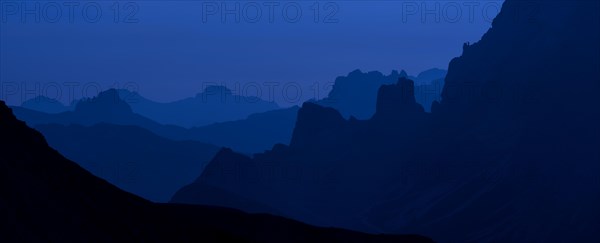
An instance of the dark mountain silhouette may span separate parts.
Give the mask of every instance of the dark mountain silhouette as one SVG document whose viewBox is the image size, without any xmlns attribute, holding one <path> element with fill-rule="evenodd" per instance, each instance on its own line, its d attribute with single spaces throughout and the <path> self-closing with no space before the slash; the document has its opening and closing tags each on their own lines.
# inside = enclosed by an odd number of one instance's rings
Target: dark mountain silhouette
<svg viewBox="0 0 600 243">
<path fill-rule="evenodd" d="M 267 215 L 251 215 L 230 209 L 213 207 L 190 206 L 171 204 L 155 204 L 123 191 L 92 175 L 74 163 L 66 159 L 47 145 L 42 135 L 14 117 L 4 102 L 0 102 L 0 152 L 2 156 L 0 161 L 0 211 L 3 216 L 0 220 L 0 240 L 4 242 L 42 242 L 129 241 L 179 242 L 185 241 L 230 242 L 432 242 L 426 238 L 413 235 L 400 236 L 384 235 L 377 236 L 331 228 L 318 228 L 279 217 Z"/>
<path fill-rule="evenodd" d="M 189 132 L 190 136 L 196 139 L 220 146 L 228 147 L 240 152 L 251 154 L 261 152 L 270 149 L 277 143 L 288 144 L 290 140 L 296 120 L 296 118 L 299 107 L 295 106 L 289 108 L 270 111 L 250 115 L 247 119 L 220 123 L 199 127 L 191 128 Z"/>
<path fill-rule="evenodd" d="M 32 110 L 47 113 L 59 113 L 69 111 L 74 109 L 74 105 L 66 106 L 58 100 L 49 98 L 44 96 L 37 96 L 37 97 L 27 100 L 21 104 L 21 107 Z"/>
<path fill-rule="evenodd" d="M 72 125 L 68 126 L 53 124 L 35 126 L 35 128 L 43 134 L 49 145 L 71 160 L 76 161 L 86 170 L 120 188 L 149 200 L 157 202 L 167 202 L 179 188 L 194 181 L 198 174 L 216 153 L 219 148 L 213 145 L 192 141 L 172 141 L 158 136 L 144 129 L 133 126 L 124 126 L 108 124 L 101 124 L 85 127 L 78 125 Z"/>
<path fill-rule="evenodd" d="M 439 69 L 430 69 L 421 73 L 416 77 L 411 77 L 404 71 L 394 71 L 387 76 L 375 71 L 366 73 L 356 70 L 350 73 L 346 76 L 336 78 L 335 83 L 327 98 L 314 102 L 320 105 L 337 109 L 344 117 L 348 118 L 351 116 L 363 120 L 371 118 L 375 111 L 376 102 L 378 89 L 383 85 L 394 84 L 401 77 L 407 77 L 416 82 L 418 89 L 416 94 L 417 102 L 425 106 L 428 112 L 432 102 L 439 99 L 443 85 L 443 79 L 446 75 L 446 71 Z"/>
<path fill-rule="evenodd" d="M 118 90 L 120 97 L 130 105 L 134 112 L 149 118 L 162 124 L 175 125 L 188 128 L 192 127 L 208 125 L 214 123 L 233 121 L 247 118 L 251 114 L 264 112 L 280 108 L 276 103 L 265 101 L 257 97 L 248 97 L 234 94 L 230 89 L 222 86 L 207 86 L 205 90 L 194 97 L 167 103 L 154 102 L 143 97 L 138 93 L 125 90 Z"/>
<path fill-rule="evenodd" d="M 315 103 L 323 106 L 335 108 L 345 117 L 353 116 L 359 119 L 369 119 L 374 113 L 377 91 L 381 85 L 394 83 L 400 77 L 407 77 L 408 75 L 403 71 L 400 72 L 394 71 L 388 76 L 376 71 L 365 73 L 359 70 L 355 70 L 347 75 L 336 78 L 334 85 L 327 98 L 326 98 Z"/>
<path fill-rule="evenodd" d="M 175 198 L 193 198 L 184 194 L 194 186 L 203 185 L 223 190 L 252 202 L 262 204 L 289 217 L 318 225 L 337 226 L 371 232 L 416 232 L 429 235 L 442 242 L 600 242 L 597 230 L 600 225 L 600 183 L 597 174 L 600 169 L 600 111 L 596 99 L 600 86 L 600 46 L 598 13 L 600 9 L 597 1 L 529 1 L 507 0 L 490 30 L 475 44 L 465 44 L 463 55 L 450 63 L 441 102 L 434 102 L 431 115 L 423 112 L 410 96 L 413 84 L 405 79 L 379 89 L 376 114 L 369 120 L 344 119 L 343 115 L 333 109 L 307 103 L 300 109 L 297 123 L 290 146 L 276 146 L 270 151 L 251 158 L 223 149 L 211 162 L 197 181 L 177 193 Z M 248 205 L 235 206 L 243 209 Z"/>
</svg>

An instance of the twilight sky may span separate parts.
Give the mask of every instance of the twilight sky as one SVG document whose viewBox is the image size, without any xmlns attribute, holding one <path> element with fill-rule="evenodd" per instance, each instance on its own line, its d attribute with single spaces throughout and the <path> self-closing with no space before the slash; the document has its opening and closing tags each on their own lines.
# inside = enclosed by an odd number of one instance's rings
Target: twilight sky
<svg viewBox="0 0 600 243">
<path fill-rule="evenodd" d="M 66 102 L 81 96 L 92 96 L 103 90 L 113 87 L 138 90 L 144 96 L 159 101 L 170 101 L 198 94 L 206 85 L 223 84 L 243 95 L 259 95 L 266 99 L 273 98 L 284 107 L 295 104 L 309 98 L 323 98 L 337 76 L 344 75 L 354 70 L 390 72 L 394 69 L 403 69 L 413 75 L 430 68 L 446 68 L 449 61 L 460 54 L 463 42 L 476 42 L 490 26 L 503 1 L 290 1 L 140 1 L 129 3 L 104 0 L 93 2 L 40 2 L 2 1 L 0 7 L 0 98 L 14 105 L 40 94 Z"/>
</svg>

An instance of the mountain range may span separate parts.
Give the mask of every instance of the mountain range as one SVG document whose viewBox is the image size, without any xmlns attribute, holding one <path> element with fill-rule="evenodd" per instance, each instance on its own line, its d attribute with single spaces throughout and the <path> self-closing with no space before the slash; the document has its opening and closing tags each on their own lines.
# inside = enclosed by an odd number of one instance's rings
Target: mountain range
<svg viewBox="0 0 600 243">
<path fill-rule="evenodd" d="M 86 241 L 91 236 L 101 240 L 143 240 L 209 240 L 288 242 L 291 237 L 299 242 L 326 241 L 428 241 L 422 237 L 395 235 L 414 233 L 431 237 L 440 242 L 599 242 L 600 212 L 600 184 L 597 173 L 600 169 L 600 109 L 597 105 L 597 94 L 600 89 L 600 32 L 599 1 L 544 1 L 506 0 L 488 32 L 476 44 L 464 43 L 462 55 L 450 61 L 448 71 L 434 70 L 412 78 L 402 71 L 386 75 L 376 72 L 364 73 L 358 70 L 337 79 L 329 98 L 307 102 L 299 108 L 281 109 L 251 116 L 247 119 L 214 124 L 204 129 L 162 125 L 134 112 L 118 90 L 109 90 L 92 99 L 84 99 L 71 111 L 51 115 L 15 107 L 15 113 L 32 125 L 58 131 L 52 137 L 59 140 L 64 132 L 70 140 L 103 136 L 110 139 L 97 141 L 117 152 L 120 144 L 106 145 L 117 139 L 125 143 L 145 139 L 135 151 L 169 146 L 194 136 L 194 131 L 210 138 L 212 143 L 227 143 L 236 149 L 222 148 L 191 183 L 180 188 L 171 199 L 171 204 L 154 204 L 120 190 L 93 176 L 49 147 L 41 135 L 13 117 L 9 109 L 0 104 L 0 128 L 6 136 L 0 137 L 2 158 L 0 210 L 7 216 L 2 222 L 2 237 L 32 237 L 37 241 L 59 239 L 69 230 L 74 241 Z M 441 97 L 419 98 L 419 93 L 443 87 Z M 62 149 L 77 152 L 79 142 L 61 144 L 50 140 Z M 214 87 L 204 92 L 231 95 L 227 89 Z M 335 227 L 382 235 L 377 236 L 328 228 Z M 290 142 L 272 142 L 286 137 L 293 122 Z M 284 217 L 325 228 L 318 228 L 278 217 Z M 109 136 L 113 130 L 132 137 Z M 201 144 L 189 142 L 190 149 L 199 148 Z M 168 157 L 179 152 L 171 146 Z M 243 212 L 218 207 L 237 208 Z M 63 125 L 40 125 L 55 122 Z M 161 154 L 148 154 L 159 159 Z M 258 131 L 270 131 L 265 136 Z"/>
<path fill-rule="evenodd" d="M 235 210 L 225 208 L 152 203 L 121 190 L 105 181 L 94 176 L 76 164 L 49 147 L 41 134 L 15 118 L 4 102 L 0 102 L 0 150 L 2 156 L 0 160 L 0 211 L 3 215 L 0 219 L 0 241 L 5 242 L 108 242 L 142 241 L 165 242 L 200 241 L 215 242 L 433 242 L 427 238 L 415 235 L 372 235 L 345 230 L 329 228 L 318 228 L 280 217 L 262 214 L 248 214 Z"/>
<path fill-rule="evenodd" d="M 597 174 L 600 169 L 600 109 L 596 104 L 600 73 L 600 39 L 598 14 L 600 7 L 597 1 L 532 1 L 507 0 L 487 33 L 475 44 L 464 43 L 462 56 L 452 60 L 445 78 L 441 101 L 434 101 L 430 114 L 415 99 L 416 84 L 409 78 L 399 77 L 396 83 L 378 87 L 374 115 L 368 120 L 346 118 L 345 114 L 319 104 L 305 103 L 300 110 L 290 144 L 275 146 L 272 150 L 250 157 L 226 149 L 219 152 L 195 182 L 183 188 L 173 197 L 173 201 L 199 204 L 224 203 L 201 200 L 216 194 L 238 197 L 227 201 L 240 203 L 236 208 L 255 212 L 262 209 L 252 205 L 263 205 L 262 210 L 275 210 L 282 215 L 320 226 L 334 226 L 369 232 L 405 233 L 414 232 L 430 236 L 439 242 L 596 242 L 600 240 L 597 230 L 600 225 L 600 185 Z M 524 8 L 531 9 L 532 3 L 536 11 L 526 16 L 519 14 Z"/>
<path fill-rule="evenodd" d="M 250 114 L 260 113 L 272 110 L 279 109 L 279 106 L 273 102 L 265 101 L 257 97 L 237 95 L 226 87 L 213 85 L 214 86 L 208 86 L 200 93 L 193 97 L 183 99 L 171 102 L 164 103 L 153 101 L 142 96 L 137 92 L 124 89 L 116 89 L 119 98 L 130 106 L 133 112 L 150 119 L 162 125 L 170 125 L 188 128 L 207 125 L 211 124 L 246 119 Z M 39 112 L 54 114 L 73 111 L 81 101 L 89 101 L 89 97 L 78 100 L 74 100 L 67 106 L 57 100 L 42 96 L 37 96 L 22 103 L 20 107 Z M 102 95 L 106 95 L 106 91 L 98 93 L 98 96 Z"/>
<path fill-rule="evenodd" d="M 149 130 L 161 136 L 172 139 L 185 139 L 187 130 L 181 127 L 170 125 L 162 125 L 150 119 L 133 112 L 130 106 L 118 96 L 118 90 L 111 89 L 100 93 L 97 97 L 83 99 L 78 102 L 73 110 L 54 114 L 36 111 L 20 107 L 12 107 L 14 114 L 20 119 L 24 121 L 30 126 L 35 126 L 43 124 L 56 124 L 69 125 L 74 124 L 78 125 L 89 126 L 104 123 L 119 125 L 136 126 Z"/>
<path fill-rule="evenodd" d="M 190 98 L 170 103 L 158 103 L 145 98 L 135 92 L 111 89 L 100 93 L 97 97 L 81 99 L 75 102 L 69 107 L 64 106 L 58 101 L 43 97 L 39 97 L 26 102 L 20 107 L 13 107 L 16 116 L 32 126 L 43 124 L 73 124 L 87 126 L 103 123 L 141 127 L 163 137 L 173 140 L 193 140 L 229 148 L 247 154 L 259 153 L 272 148 L 276 144 L 289 144 L 296 119 L 298 107 L 280 108 L 269 106 L 264 102 L 246 97 L 233 95 L 230 89 L 220 86 L 210 86 L 194 98 Z M 374 113 L 377 90 L 381 85 L 390 84 L 400 76 L 409 76 L 403 71 L 399 73 L 394 71 L 388 77 L 378 72 L 362 73 L 359 69 L 343 77 L 338 77 L 328 98 L 315 102 L 339 110 L 347 117 L 352 116 L 365 119 L 370 118 Z M 429 69 L 412 78 L 420 80 L 416 90 L 417 101 L 429 108 L 433 102 L 439 99 L 446 71 L 438 69 Z M 210 113 L 220 114 L 212 117 L 212 124 L 188 128 L 198 117 Z M 230 115 L 239 112 L 251 113 L 238 116 Z M 176 119 L 170 121 L 163 119 Z M 249 103 L 244 101 L 254 101 Z"/>
<path fill-rule="evenodd" d="M 172 125 L 163 125 L 153 120 L 134 112 L 130 105 L 123 99 L 118 90 L 111 89 L 100 93 L 97 97 L 90 98 L 79 101 L 73 111 L 69 111 L 53 114 L 41 112 L 20 107 L 12 107 L 16 116 L 25 121 L 31 126 L 50 124 L 92 126 L 99 124 L 111 124 L 125 126 L 132 126 L 142 128 L 167 139 L 178 141 L 185 141 L 190 140 L 233 148 L 238 151 L 250 154 L 264 151 L 279 143 L 289 143 L 296 118 L 298 107 L 279 109 L 250 115 L 245 119 L 211 124 L 206 126 L 194 127 L 189 129 Z M 71 151 L 60 150 L 64 153 L 71 155 Z M 97 138 L 89 137 L 90 141 Z M 94 135 L 103 135 L 99 133 Z"/>
</svg>

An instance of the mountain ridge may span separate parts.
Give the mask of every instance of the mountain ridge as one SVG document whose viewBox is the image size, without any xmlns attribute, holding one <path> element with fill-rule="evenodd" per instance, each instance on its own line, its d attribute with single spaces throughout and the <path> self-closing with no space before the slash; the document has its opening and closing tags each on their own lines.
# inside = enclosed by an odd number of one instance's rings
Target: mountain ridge
<svg viewBox="0 0 600 243">
<path fill-rule="evenodd" d="M 126 90 L 118 90 L 119 96 L 127 102 L 132 108 L 137 113 L 165 125 L 175 125 L 187 128 L 209 125 L 215 123 L 233 121 L 247 118 L 250 114 L 265 112 L 281 108 L 276 103 L 265 101 L 257 97 L 243 96 L 235 94 L 227 87 L 215 85 L 206 86 L 204 90 L 193 97 L 186 98 L 171 102 L 161 103 L 149 100 L 141 96 L 139 93 Z"/>
</svg>

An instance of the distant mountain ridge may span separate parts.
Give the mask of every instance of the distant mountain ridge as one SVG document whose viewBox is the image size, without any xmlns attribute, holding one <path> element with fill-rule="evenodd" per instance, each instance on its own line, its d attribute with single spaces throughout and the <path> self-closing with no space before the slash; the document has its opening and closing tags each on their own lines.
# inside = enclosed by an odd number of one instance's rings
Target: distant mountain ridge
<svg viewBox="0 0 600 243">
<path fill-rule="evenodd" d="M 257 97 L 248 97 L 234 94 L 231 90 L 223 86 L 207 86 L 202 92 L 193 97 L 187 98 L 172 102 L 164 103 L 153 101 L 142 96 L 137 92 L 124 89 L 116 89 L 118 96 L 123 101 L 130 105 L 133 112 L 153 120 L 164 125 L 174 125 L 186 128 L 209 125 L 211 124 L 244 119 L 251 114 L 260 113 L 281 108 L 276 103 L 265 101 Z M 67 106 L 57 100 L 42 96 L 37 96 L 22 103 L 20 107 L 35 111 L 53 114 L 61 113 L 75 110 L 78 104 L 92 98 L 84 98 L 72 101 L 72 104 Z M 104 94 L 113 89 L 100 92 L 98 95 Z"/>
<path fill-rule="evenodd" d="M 15 115 L 20 119 L 26 122 L 30 126 L 35 126 L 43 124 L 56 124 L 69 125 L 74 124 L 88 126 L 104 123 L 119 125 L 130 125 L 141 127 L 161 136 L 176 140 L 182 140 L 187 138 L 186 136 L 187 129 L 175 126 L 167 125 L 162 125 L 150 119 L 135 113 L 127 103 L 120 98 L 116 90 L 112 89 L 100 93 L 97 97 L 83 99 L 78 102 L 74 110 L 55 114 L 50 114 L 31 110 L 20 107 L 12 107 Z"/>
<path fill-rule="evenodd" d="M 175 125 L 187 128 L 202 126 L 217 123 L 245 119 L 250 115 L 256 113 L 260 113 L 280 108 L 276 103 L 265 101 L 257 97 L 247 97 L 234 94 L 231 90 L 223 86 L 207 86 L 204 91 L 191 98 L 187 98 L 173 102 L 165 103 L 154 102 L 143 97 L 138 93 L 126 90 L 118 90 L 120 97 L 131 106 L 134 112 L 149 118 L 162 124 Z"/>
<path fill-rule="evenodd" d="M 25 101 L 21 105 L 21 107 L 36 111 L 48 113 L 59 113 L 73 110 L 75 106 L 73 105 L 66 106 L 58 100 L 49 98 L 44 96 L 37 96 L 33 98 Z"/>
<path fill-rule="evenodd" d="M 399 78 L 403 77 L 408 78 L 414 81 L 417 88 L 415 93 L 417 102 L 423 105 L 428 112 L 432 103 L 440 98 L 443 86 L 443 81 L 446 74 L 445 70 L 433 68 L 422 72 L 415 77 L 410 76 L 404 71 L 399 72 L 395 70 L 388 75 L 375 71 L 364 73 L 359 70 L 355 70 L 347 75 L 336 78 L 335 83 L 327 98 L 313 102 L 320 105 L 334 108 L 341 112 L 344 117 L 348 118 L 352 116 L 358 119 L 365 120 L 371 118 L 375 111 L 376 102 L 378 89 L 383 85 L 395 84 Z"/>
</svg>

